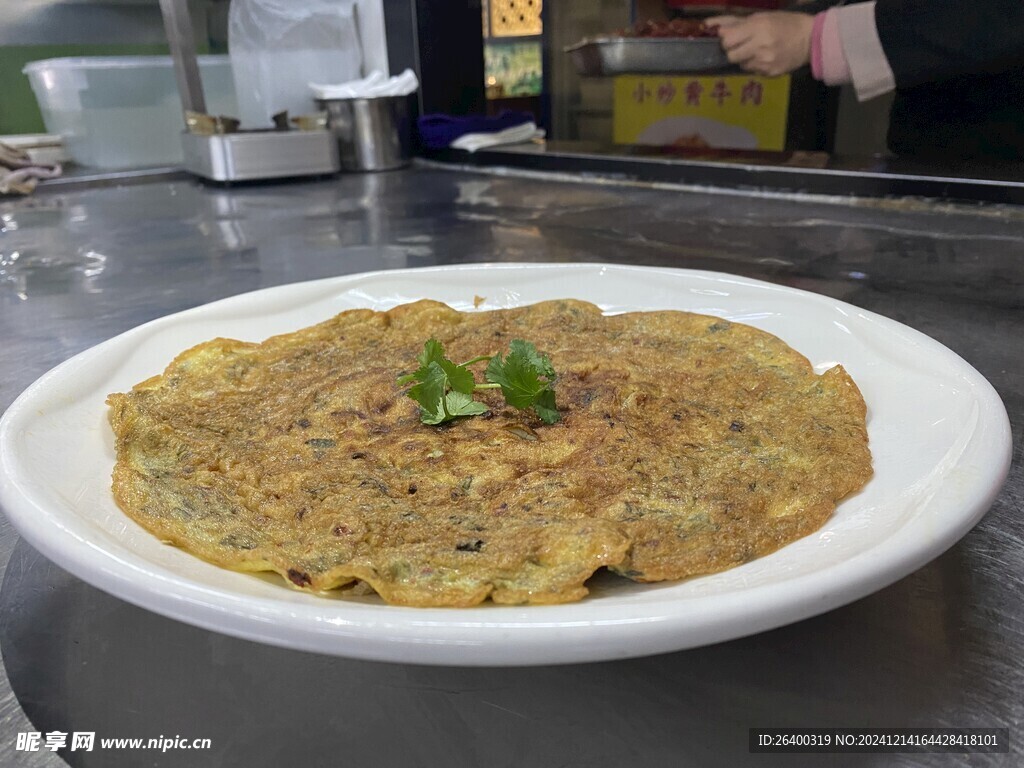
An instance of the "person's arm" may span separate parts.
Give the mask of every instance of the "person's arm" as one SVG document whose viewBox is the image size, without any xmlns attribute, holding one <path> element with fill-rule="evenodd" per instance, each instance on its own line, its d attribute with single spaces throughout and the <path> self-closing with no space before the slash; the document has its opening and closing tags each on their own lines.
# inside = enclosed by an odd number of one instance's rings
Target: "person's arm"
<svg viewBox="0 0 1024 768">
<path fill-rule="evenodd" d="M 758 13 L 746 18 L 727 16 L 708 19 L 706 23 L 720 25 L 720 37 L 731 62 L 758 74 L 779 75 L 810 63 L 815 76 L 830 85 L 852 82 L 860 101 L 874 97 L 898 87 L 905 88 L 967 74 L 1003 71 L 1024 62 L 1024 0 L 980 0 L 967 6 L 959 0 L 883 0 L 879 2 L 859 2 L 832 8 L 813 17 L 797 12 Z"/>
<path fill-rule="evenodd" d="M 843 4 L 847 0 L 812 0 L 808 2 L 791 2 L 786 11 L 762 12 L 746 16 L 724 15 L 705 19 L 706 25 L 719 28 L 719 36 L 730 61 L 752 72 L 771 76 L 783 74 L 809 63 L 812 20 L 816 14 Z"/>
<path fill-rule="evenodd" d="M 830 85 L 853 83 L 859 99 L 866 100 L 895 88 L 895 80 L 875 27 L 874 2 L 861 2 L 846 6 L 830 2 L 828 10 L 810 16 L 801 11 L 756 13 L 748 17 L 725 16 L 708 19 L 707 24 L 719 27 L 719 36 L 730 61 L 751 72 L 772 76 L 786 73 L 810 63 L 814 77 Z M 824 4 L 815 3 L 795 7 L 812 10 Z"/>
<path fill-rule="evenodd" d="M 708 26 L 717 27 L 721 44 L 730 62 L 738 65 L 748 71 L 767 76 L 778 76 L 792 71 L 808 63 L 810 59 L 813 16 L 801 12 L 774 11 L 753 14 L 747 17 L 723 16 L 708 18 L 705 22 Z"/>
</svg>

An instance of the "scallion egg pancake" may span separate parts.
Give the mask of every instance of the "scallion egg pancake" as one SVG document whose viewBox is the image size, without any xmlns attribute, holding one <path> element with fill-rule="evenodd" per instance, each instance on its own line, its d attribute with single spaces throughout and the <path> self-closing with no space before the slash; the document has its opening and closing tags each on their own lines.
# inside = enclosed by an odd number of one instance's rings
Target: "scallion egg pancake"
<svg viewBox="0 0 1024 768">
<path fill-rule="evenodd" d="M 560 603 L 584 597 L 586 580 L 602 566 L 641 583 L 715 573 L 767 554 L 820 528 L 843 498 L 861 488 L 872 474 L 862 394 L 840 365 L 818 376 L 804 357 L 767 332 L 712 317 L 670 310 L 604 316 L 595 305 L 564 299 L 507 310 L 462 313 L 434 301 L 421 301 L 382 312 L 352 309 L 315 326 L 255 343 L 217 338 L 181 353 L 164 372 L 108 399 L 117 452 L 113 493 L 123 511 L 158 537 L 216 565 L 243 571 L 276 571 L 294 587 L 315 592 L 365 582 L 389 603 L 413 606 L 470 606 L 489 599 L 499 603 Z M 499 390 L 478 392 L 488 412 L 437 426 L 422 424 L 418 407 L 396 383 L 431 336 L 441 341 L 452 359 L 466 360 L 499 352 L 513 339 L 527 339 L 552 360 L 560 422 L 547 424 L 506 404 Z"/>
</svg>

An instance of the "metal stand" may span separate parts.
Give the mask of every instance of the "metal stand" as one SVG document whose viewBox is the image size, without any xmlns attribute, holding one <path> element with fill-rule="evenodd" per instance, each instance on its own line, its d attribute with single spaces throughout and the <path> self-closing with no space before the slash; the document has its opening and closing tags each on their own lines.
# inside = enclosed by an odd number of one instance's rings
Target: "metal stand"
<svg viewBox="0 0 1024 768">
<path fill-rule="evenodd" d="M 197 133 L 187 130 L 182 133 L 185 170 L 204 179 L 222 182 L 333 174 L 340 169 L 336 138 L 327 129 L 307 130 L 264 130 L 217 134 Z M 206 113 L 205 100 L 196 55 L 193 30 L 186 0 L 159 0 L 184 113 Z"/>
</svg>

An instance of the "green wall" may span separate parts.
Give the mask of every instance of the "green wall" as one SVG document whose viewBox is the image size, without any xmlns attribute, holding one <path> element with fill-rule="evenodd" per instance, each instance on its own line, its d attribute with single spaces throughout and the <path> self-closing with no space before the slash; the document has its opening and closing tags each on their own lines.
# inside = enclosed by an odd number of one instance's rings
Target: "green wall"
<svg viewBox="0 0 1024 768">
<path fill-rule="evenodd" d="M 48 58 L 111 55 L 166 55 L 168 51 L 166 45 L 152 44 L 129 45 L 78 44 L 55 45 L 0 46 L 0 135 L 23 133 L 39 133 L 45 130 L 35 97 L 26 75 L 21 72 L 25 63 Z"/>
</svg>

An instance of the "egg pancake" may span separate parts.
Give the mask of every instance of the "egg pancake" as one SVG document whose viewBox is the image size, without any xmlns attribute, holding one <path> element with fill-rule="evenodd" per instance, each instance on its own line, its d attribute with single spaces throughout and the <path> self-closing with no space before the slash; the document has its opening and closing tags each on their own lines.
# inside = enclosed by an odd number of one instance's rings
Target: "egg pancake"
<svg viewBox="0 0 1024 768">
<path fill-rule="evenodd" d="M 594 304 L 564 299 L 508 310 L 461 313 L 434 301 L 421 301 L 382 312 L 351 309 L 315 326 L 255 343 L 218 338 L 184 351 L 161 374 L 108 398 L 117 456 L 112 482 L 115 499 L 126 514 L 161 539 L 217 565 L 241 571 L 276 571 L 296 588 L 313 591 L 367 583 L 388 603 L 413 606 L 470 606 L 489 598 L 498 603 L 560 603 L 584 597 L 586 580 L 602 566 L 641 583 L 715 573 L 769 553 L 821 527 L 842 498 L 860 489 L 872 474 L 863 398 L 841 365 L 817 376 L 807 360 L 776 337 L 746 325 L 675 310 L 604 316 Z M 488 413 L 428 427 L 395 378 L 416 368 L 416 357 L 429 337 L 441 340 L 453 361 L 504 351 L 512 339 L 527 339 L 550 358 L 558 377 L 554 387 L 561 420 L 551 425 L 506 404 L 500 391 L 477 392 Z"/>
</svg>

